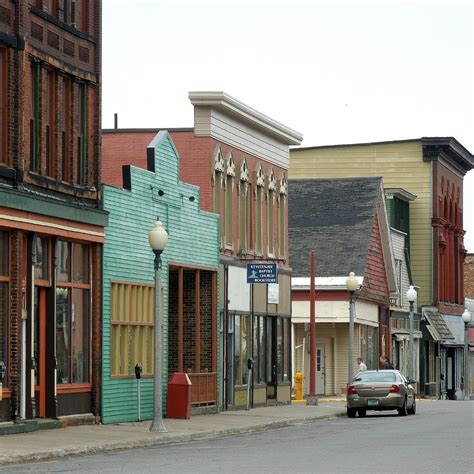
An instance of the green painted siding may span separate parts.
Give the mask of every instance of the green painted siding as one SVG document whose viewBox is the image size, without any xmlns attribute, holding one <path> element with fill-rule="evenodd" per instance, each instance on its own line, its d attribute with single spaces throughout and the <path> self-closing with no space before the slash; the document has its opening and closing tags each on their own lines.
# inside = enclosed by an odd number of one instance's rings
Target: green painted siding
<svg viewBox="0 0 474 474">
<path fill-rule="evenodd" d="M 168 305 L 168 262 L 207 267 L 218 270 L 219 262 L 219 216 L 200 210 L 199 200 L 200 194 L 199 188 L 179 181 L 179 158 L 168 132 L 160 132 L 155 143 L 155 173 L 135 167 L 131 167 L 131 191 L 108 186 L 104 186 L 104 205 L 109 214 L 109 224 L 106 230 L 106 241 L 104 247 L 103 284 L 103 324 L 102 419 L 103 423 L 137 421 L 137 383 L 135 378 L 119 379 L 110 377 L 110 303 L 111 281 L 124 281 L 154 284 L 154 256 L 148 244 L 148 235 L 158 215 L 169 235 L 168 245 L 162 255 L 162 284 L 164 289 L 163 368 L 163 390 L 164 410 L 166 405 L 168 327 L 167 311 Z M 143 378 L 141 384 L 141 419 L 152 419 L 152 406 L 153 378 Z M 218 347 L 218 367 L 220 367 L 220 347 Z M 161 197 L 158 193 L 159 189 L 165 193 Z M 194 201 L 188 199 L 192 196 Z"/>
</svg>

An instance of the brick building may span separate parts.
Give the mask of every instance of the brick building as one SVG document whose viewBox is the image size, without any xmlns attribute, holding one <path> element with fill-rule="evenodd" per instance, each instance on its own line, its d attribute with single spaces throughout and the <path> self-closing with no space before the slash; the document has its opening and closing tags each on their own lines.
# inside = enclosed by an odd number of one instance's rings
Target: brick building
<svg viewBox="0 0 474 474">
<path fill-rule="evenodd" d="M 464 264 L 464 287 L 465 297 L 470 299 L 474 299 L 474 254 L 469 252 L 466 256 Z"/>
<path fill-rule="evenodd" d="M 250 403 L 256 405 L 290 402 L 291 370 L 290 285 L 291 271 L 288 260 L 287 218 L 287 177 L 289 161 L 289 145 L 299 144 L 302 139 L 301 135 L 222 92 L 192 92 L 188 95 L 194 107 L 195 123 L 192 129 L 170 129 L 169 133 L 180 155 L 180 180 L 199 186 L 201 191 L 200 208 L 220 215 L 220 239 L 216 243 L 220 250 L 219 292 L 218 307 L 222 322 L 221 331 L 221 406 L 225 408 L 246 406 L 248 384 L 252 386 Z M 104 182 L 120 186 L 121 166 L 130 163 L 147 168 L 147 156 L 136 152 L 145 148 L 159 130 L 103 130 Z M 246 264 L 253 261 L 275 263 L 278 269 L 278 284 L 247 284 Z M 253 376 L 249 378 L 248 359 L 254 360 Z"/>
<path fill-rule="evenodd" d="M 66 415 L 100 414 L 100 379 L 101 251 L 107 215 L 101 208 L 100 183 L 101 1 L 44 0 L 16 1 L 0 0 L 0 366 L 5 367 L 1 374 L 0 420 L 21 420 L 41 417 L 56 418 Z"/>
</svg>

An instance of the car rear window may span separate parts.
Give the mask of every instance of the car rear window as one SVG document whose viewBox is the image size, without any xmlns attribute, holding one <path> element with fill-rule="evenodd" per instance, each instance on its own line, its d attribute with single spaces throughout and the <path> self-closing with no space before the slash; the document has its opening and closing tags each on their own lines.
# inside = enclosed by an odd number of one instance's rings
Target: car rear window
<svg viewBox="0 0 474 474">
<path fill-rule="evenodd" d="M 358 374 L 354 381 L 369 382 L 396 382 L 396 377 L 395 373 L 387 372 L 363 372 L 365 373 Z"/>
</svg>

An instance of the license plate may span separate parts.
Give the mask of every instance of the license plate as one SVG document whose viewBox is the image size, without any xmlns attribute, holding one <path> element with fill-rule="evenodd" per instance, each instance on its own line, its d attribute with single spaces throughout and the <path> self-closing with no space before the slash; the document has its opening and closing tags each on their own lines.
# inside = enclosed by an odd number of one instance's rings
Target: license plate
<svg viewBox="0 0 474 474">
<path fill-rule="evenodd" d="M 368 402 L 368 406 L 378 406 L 379 404 L 379 400 L 373 399 L 369 399 Z"/>
</svg>

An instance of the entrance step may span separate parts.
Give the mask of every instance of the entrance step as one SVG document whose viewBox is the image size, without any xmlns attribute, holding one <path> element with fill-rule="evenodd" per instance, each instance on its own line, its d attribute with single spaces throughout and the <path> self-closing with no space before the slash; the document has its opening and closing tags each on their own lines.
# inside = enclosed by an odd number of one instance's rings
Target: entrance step
<svg viewBox="0 0 474 474">
<path fill-rule="evenodd" d="M 267 406 L 277 406 L 277 400 L 275 399 L 267 399 Z"/>
<path fill-rule="evenodd" d="M 39 418 L 31 420 L 22 420 L 16 423 L 12 422 L 4 422 L 0 423 L 0 435 L 16 434 L 37 431 L 37 430 L 56 429 L 70 426 L 74 426 L 88 424 L 95 424 L 95 417 L 91 414 L 83 414 L 79 415 L 64 416 L 57 419 Z"/>
</svg>

